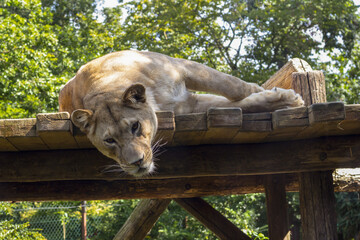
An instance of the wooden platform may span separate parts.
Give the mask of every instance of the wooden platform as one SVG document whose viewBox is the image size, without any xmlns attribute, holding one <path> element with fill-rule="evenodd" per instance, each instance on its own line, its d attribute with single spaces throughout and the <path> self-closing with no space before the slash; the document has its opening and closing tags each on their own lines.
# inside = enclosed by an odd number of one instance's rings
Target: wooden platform
<svg viewBox="0 0 360 240">
<path fill-rule="evenodd" d="M 360 167 L 360 105 L 345 105 L 341 102 L 326 102 L 324 75 L 319 71 L 313 71 L 307 63 L 299 59 L 293 59 L 262 86 L 267 89 L 278 86 L 293 89 L 303 97 L 306 107 L 279 110 L 272 113 L 243 114 L 240 108 L 212 108 L 206 113 L 202 113 L 174 116 L 173 112 L 157 112 L 159 128 L 156 138 L 164 144 L 162 154 L 158 156 L 156 173 L 141 179 L 112 171 L 107 166 L 116 164 L 113 160 L 106 158 L 94 148 L 85 135 L 72 125 L 68 113 L 55 113 L 39 114 L 33 119 L 10 119 L 0 120 L 0 193 L 0 201 L 36 200 L 79 200 L 143 198 L 156 200 L 142 200 L 137 208 L 113 240 L 134 239 L 143 239 L 169 203 L 173 199 L 222 239 L 251 239 L 232 224 L 214 216 L 219 216 L 218 212 L 198 197 L 212 195 L 224 195 L 261 192 L 266 192 L 267 211 L 270 239 L 283 239 L 290 240 L 289 224 L 287 218 L 286 191 L 299 191 L 302 227 L 302 239 L 337 239 L 334 189 L 340 191 L 359 190 L 358 182 L 344 181 L 337 178 L 333 183 L 332 170 L 339 168 L 351 168 Z"/>
</svg>

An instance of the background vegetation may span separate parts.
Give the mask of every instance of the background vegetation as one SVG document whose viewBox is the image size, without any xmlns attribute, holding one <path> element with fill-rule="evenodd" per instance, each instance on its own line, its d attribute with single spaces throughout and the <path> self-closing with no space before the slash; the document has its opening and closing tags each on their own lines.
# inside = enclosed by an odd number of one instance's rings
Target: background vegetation
<svg viewBox="0 0 360 240">
<path fill-rule="evenodd" d="M 300 57 L 309 62 L 314 69 L 324 70 L 327 82 L 328 101 L 339 100 L 349 103 L 360 103 L 360 60 L 359 9 L 352 0 L 246 0 L 167 0 L 157 1 L 145 0 L 120 2 L 119 6 L 100 10 L 102 2 L 93 0 L 0 0 L 0 118 L 34 117 L 36 113 L 58 111 L 57 97 L 60 87 L 74 75 L 79 67 L 90 60 L 110 52 L 126 49 L 148 50 L 160 52 L 171 56 L 189 59 L 200 62 L 248 81 L 262 83 L 291 58 Z M 209 198 L 210 202 L 239 226 L 253 236 L 263 240 L 266 233 L 266 221 L 264 207 L 264 195 L 252 195 Z M 213 235 L 184 213 L 176 204 L 172 204 L 151 233 L 150 239 L 214 239 Z M 31 205 L 45 205 L 51 203 L 21 203 L 15 204 L 1 203 L 0 208 L 4 221 L 0 221 L 0 239 L 25 239 L 25 235 L 30 239 L 44 239 L 36 230 L 29 230 L 28 224 L 15 224 L 10 218 L 20 218 L 31 221 L 31 216 L 25 217 L 17 215 L 11 209 Z M 339 221 L 339 231 L 343 239 L 351 239 L 360 231 L 359 196 L 355 193 L 337 194 Z M 119 228 L 130 208 L 134 206 L 135 201 L 119 201 L 120 206 L 105 208 L 93 215 L 100 215 L 107 219 L 103 224 L 98 225 L 100 235 L 90 239 L 110 239 Z M 289 194 L 289 202 L 292 207 L 292 221 L 295 228 L 299 219 L 296 194 Z M 102 202 L 94 202 L 96 206 Z"/>
</svg>

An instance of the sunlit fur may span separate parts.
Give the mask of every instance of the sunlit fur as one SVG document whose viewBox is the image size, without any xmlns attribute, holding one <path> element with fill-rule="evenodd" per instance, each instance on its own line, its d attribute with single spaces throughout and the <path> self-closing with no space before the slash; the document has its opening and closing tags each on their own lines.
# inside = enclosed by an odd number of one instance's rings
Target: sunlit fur
<svg viewBox="0 0 360 240">
<path fill-rule="evenodd" d="M 70 80 L 62 89 L 59 96 L 60 111 L 66 111 L 72 113 L 72 122 L 83 131 L 98 150 L 118 163 L 124 173 L 139 177 L 153 173 L 155 169 L 154 156 L 158 145 L 151 146 L 157 130 L 157 120 L 154 111 L 172 111 L 176 114 L 183 114 L 199 112 L 206 112 L 209 107 L 239 107 L 244 112 L 257 112 L 272 111 L 282 108 L 302 106 L 304 103 L 300 96 L 293 91 L 277 88 L 270 90 L 266 90 L 254 83 L 248 83 L 240 79 L 195 62 L 183 59 L 178 59 L 157 53 L 133 51 L 128 50 L 109 54 L 91 61 L 80 68 L 75 77 Z M 131 129 L 137 121 L 141 126 L 141 134 L 134 134 Z M 193 91 L 209 92 L 213 94 L 197 94 Z M 121 171 L 117 168 L 112 167 L 106 171 Z"/>
</svg>

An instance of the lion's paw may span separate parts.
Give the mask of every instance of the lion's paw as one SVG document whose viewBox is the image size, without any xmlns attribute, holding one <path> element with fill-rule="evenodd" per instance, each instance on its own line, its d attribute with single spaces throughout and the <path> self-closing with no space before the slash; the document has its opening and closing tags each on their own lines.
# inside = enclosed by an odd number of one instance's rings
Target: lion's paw
<svg viewBox="0 0 360 240">
<path fill-rule="evenodd" d="M 254 93 L 247 98 L 243 103 L 246 103 L 248 111 L 252 112 L 261 111 L 273 111 L 278 109 L 303 106 L 304 102 L 299 94 L 296 94 L 294 90 L 290 89 L 275 88 L 271 90 L 266 90 L 258 93 Z"/>
</svg>

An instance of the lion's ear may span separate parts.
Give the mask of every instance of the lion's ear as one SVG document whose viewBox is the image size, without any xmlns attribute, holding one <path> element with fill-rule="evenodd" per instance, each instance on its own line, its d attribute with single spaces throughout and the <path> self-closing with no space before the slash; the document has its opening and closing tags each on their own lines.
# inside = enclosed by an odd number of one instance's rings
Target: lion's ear
<svg viewBox="0 0 360 240">
<path fill-rule="evenodd" d="M 131 107 L 135 107 L 140 103 L 145 103 L 146 101 L 146 97 L 145 90 L 146 92 L 144 85 L 140 84 L 133 84 L 135 85 L 131 85 L 125 92 L 122 97 L 122 100 L 124 104 Z"/>
<path fill-rule="evenodd" d="M 92 122 L 92 119 L 93 113 L 91 110 L 81 109 L 77 109 L 79 110 L 75 110 L 71 115 L 71 119 L 75 126 L 77 126 L 82 131 L 86 133 L 88 133 L 90 130 L 90 126 Z"/>
</svg>

